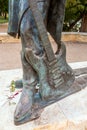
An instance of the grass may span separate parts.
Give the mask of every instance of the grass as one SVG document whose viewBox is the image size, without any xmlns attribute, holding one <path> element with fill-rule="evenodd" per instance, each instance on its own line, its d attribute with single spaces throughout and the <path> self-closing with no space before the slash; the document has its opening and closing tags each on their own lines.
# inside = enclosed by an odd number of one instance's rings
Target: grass
<svg viewBox="0 0 87 130">
<path fill-rule="evenodd" d="M 7 23 L 8 22 L 8 18 L 6 19 L 3 18 L 5 17 L 0 16 L 0 24 Z"/>
</svg>

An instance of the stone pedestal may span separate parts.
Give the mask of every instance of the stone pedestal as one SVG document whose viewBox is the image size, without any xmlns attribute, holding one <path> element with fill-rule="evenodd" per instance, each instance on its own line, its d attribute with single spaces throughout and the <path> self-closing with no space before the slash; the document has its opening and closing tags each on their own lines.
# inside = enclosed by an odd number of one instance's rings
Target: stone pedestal
<svg viewBox="0 0 87 130">
<path fill-rule="evenodd" d="M 87 130 L 87 87 L 86 87 L 80 91 L 69 96 L 47 107 L 43 109 L 41 116 L 38 119 L 19 126 L 15 126 L 14 124 L 13 117 L 15 108 L 18 101 L 20 97 L 21 91 L 20 89 L 16 89 L 14 93 L 10 93 L 9 89 L 9 85 L 12 80 L 16 80 L 21 78 L 22 76 L 22 70 L 20 69 L 16 70 L 14 70 L 0 71 L 0 130 Z M 74 68 L 75 66 L 74 64 L 74 66 L 72 65 Z M 10 99 L 8 98 L 9 96 L 10 98 Z M 85 67 L 87 67 L 86 65 Z M 80 65 L 81 67 L 81 64 Z"/>
</svg>

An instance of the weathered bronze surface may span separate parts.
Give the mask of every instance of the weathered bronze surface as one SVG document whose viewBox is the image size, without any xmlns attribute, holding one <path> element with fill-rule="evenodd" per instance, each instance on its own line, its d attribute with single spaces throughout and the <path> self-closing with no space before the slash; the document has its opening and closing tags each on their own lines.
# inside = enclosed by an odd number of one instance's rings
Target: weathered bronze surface
<svg viewBox="0 0 87 130">
<path fill-rule="evenodd" d="M 23 82 L 22 80 L 23 87 L 22 94 L 20 98 L 19 102 L 16 108 L 14 116 L 14 121 L 16 125 L 17 125 L 30 121 L 39 117 L 41 112 L 42 108 L 63 98 L 71 93 L 70 89 L 75 79 L 74 74 L 72 70 L 66 61 L 66 50 L 65 46 L 63 42 L 61 42 L 61 35 L 63 23 L 65 6 L 65 0 L 13 0 L 9 0 L 10 9 L 9 22 L 9 26 L 8 33 L 11 35 L 16 36 L 18 32 L 21 39 L 22 45 L 21 58 L 23 69 Z M 57 49 L 56 53 L 54 53 L 48 37 L 48 33 L 46 32 L 49 32 L 54 39 L 57 44 Z M 16 24 L 15 25 L 14 19 L 16 20 Z M 14 11 L 17 9 L 18 13 Z"/>
</svg>

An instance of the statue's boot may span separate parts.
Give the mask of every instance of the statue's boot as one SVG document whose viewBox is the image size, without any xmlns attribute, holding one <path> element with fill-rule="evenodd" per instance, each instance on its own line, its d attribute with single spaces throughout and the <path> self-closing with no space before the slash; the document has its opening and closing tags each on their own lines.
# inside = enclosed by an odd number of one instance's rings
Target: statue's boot
<svg viewBox="0 0 87 130">
<path fill-rule="evenodd" d="M 27 63 L 26 58 L 25 60 L 24 55 L 22 51 L 22 57 L 23 73 L 23 88 L 21 96 L 16 108 L 14 115 L 14 123 L 17 125 L 24 123 L 33 119 L 35 118 L 31 116 L 34 116 L 32 115 L 34 102 L 34 97 L 35 87 L 37 83 L 37 76 L 35 72 L 29 63 Z M 36 116 L 35 117 L 36 119 Z"/>
</svg>

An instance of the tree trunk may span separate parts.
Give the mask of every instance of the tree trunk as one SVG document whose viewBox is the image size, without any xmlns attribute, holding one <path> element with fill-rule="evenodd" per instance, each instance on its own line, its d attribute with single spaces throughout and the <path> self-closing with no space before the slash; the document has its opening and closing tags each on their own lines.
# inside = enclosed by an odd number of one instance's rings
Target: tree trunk
<svg viewBox="0 0 87 130">
<path fill-rule="evenodd" d="M 84 14 L 84 15 L 82 19 L 81 28 L 80 32 L 87 32 L 87 14 Z"/>
<path fill-rule="evenodd" d="M 73 29 L 73 28 L 77 22 L 82 18 L 81 17 L 77 18 L 71 25 L 70 23 L 70 28 L 69 26 L 68 31 L 72 31 L 70 30 Z"/>
</svg>

